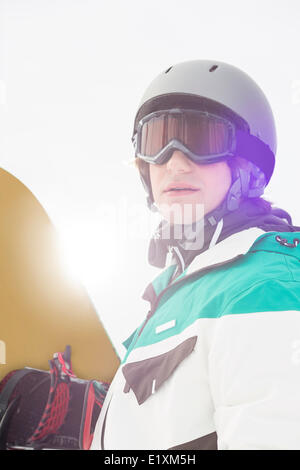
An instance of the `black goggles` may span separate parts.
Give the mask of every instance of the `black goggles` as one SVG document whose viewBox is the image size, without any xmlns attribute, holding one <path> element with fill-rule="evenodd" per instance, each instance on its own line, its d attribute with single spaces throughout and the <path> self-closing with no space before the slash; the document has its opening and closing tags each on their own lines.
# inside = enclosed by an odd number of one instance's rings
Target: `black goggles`
<svg viewBox="0 0 300 470">
<path fill-rule="evenodd" d="M 139 121 L 136 132 L 132 138 L 135 148 L 135 156 L 149 163 L 156 164 L 163 164 L 170 158 L 176 148 L 180 150 L 196 163 L 209 163 L 224 159 L 233 156 L 236 146 L 235 131 L 235 127 L 231 122 L 226 119 L 207 112 L 190 109 L 175 108 L 170 110 L 163 110 L 154 112 L 146 116 Z"/>
</svg>

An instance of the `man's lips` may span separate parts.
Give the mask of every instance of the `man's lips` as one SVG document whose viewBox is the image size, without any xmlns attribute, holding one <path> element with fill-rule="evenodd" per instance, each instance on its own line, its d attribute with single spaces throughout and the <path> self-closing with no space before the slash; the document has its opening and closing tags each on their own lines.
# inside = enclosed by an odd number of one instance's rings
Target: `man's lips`
<svg viewBox="0 0 300 470">
<path fill-rule="evenodd" d="M 178 193 L 176 194 L 183 193 L 189 193 L 197 191 L 199 191 L 200 188 L 187 183 L 172 183 L 165 188 L 163 192 L 166 193 Z"/>
</svg>

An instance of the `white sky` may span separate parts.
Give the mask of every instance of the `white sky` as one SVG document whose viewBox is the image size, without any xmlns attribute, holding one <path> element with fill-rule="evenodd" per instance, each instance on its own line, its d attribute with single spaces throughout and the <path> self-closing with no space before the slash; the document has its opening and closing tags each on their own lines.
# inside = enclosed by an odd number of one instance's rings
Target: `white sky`
<svg viewBox="0 0 300 470">
<path fill-rule="evenodd" d="M 148 240 L 151 230 L 138 237 L 132 235 L 133 229 L 143 232 L 140 220 L 148 221 L 143 189 L 135 171 L 122 163 L 132 157 L 131 135 L 134 116 L 141 96 L 152 79 L 163 70 L 175 63 L 193 59 L 210 59 L 228 62 L 243 69 L 261 86 L 271 103 L 277 124 L 278 147 L 276 168 L 266 196 L 276 204 L 289 211 L 295 224 L 300 225 L 299 190 L 300 150 L 299 146 L 300 123 L 300 2 L 296 0 L 253 0 L 246 3 L 239 0 L 180 0 L 112 0 L 105 2 L 98 0 L 0 0 L 0 104 L 0 165 L 20 179 L 41 202 L 61 235 L 96 308 L 116 348 L 146 316 L 148 305 L 140 299 L 141 293 L 157 271 L 147 265 Z M 117 223 L 112 224 L 112 212 Z M 129 233 L 123 233 L 124 225 Z"/>
</svg>

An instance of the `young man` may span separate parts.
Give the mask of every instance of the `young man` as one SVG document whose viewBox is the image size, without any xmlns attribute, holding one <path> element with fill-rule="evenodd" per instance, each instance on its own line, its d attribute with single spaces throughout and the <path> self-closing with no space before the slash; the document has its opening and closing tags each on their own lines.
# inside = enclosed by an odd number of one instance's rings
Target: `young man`
<svg viewBox="0 0 300 470">
<path fill-rule="evenodd" d="M 162 220 L 149 245 L 149 263 L 164 269 L 147 287 L 142 298 L 149 301 L 150 309 L 144 321 L 124 344 L 127 350 L 109 390 L 95 431 L 92 449 L 300 449 L 300 233 L 287 212 L 274 208 L 261 197 L 273 171 L 276 151 L 276 133 L 272 111 L 264 94 L 254 81 L 242 71 L 226 63 L 198 60 L 178 64 L 161 73 L 150 85 L 143 96 L 135 119 L 133 139 L 135 146 L 136 160 L 147 195 L 148 207 L 162 213 Z"/>
</svg>

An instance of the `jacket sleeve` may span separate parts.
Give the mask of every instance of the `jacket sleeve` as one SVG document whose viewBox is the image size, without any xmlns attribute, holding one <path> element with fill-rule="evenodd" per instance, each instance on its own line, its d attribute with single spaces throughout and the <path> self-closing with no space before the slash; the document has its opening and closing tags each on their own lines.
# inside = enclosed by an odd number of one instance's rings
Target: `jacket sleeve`
<svg viewBox="0 0 300 470">
<path fill-rule="evenodd" d="M 218 439 L 218 449 L 300 449 L 300 281 L 267 281 L 260 283 L 238 296 L 217 321 L 209 355 L 209 373 L 211 390 L 215 407 L 214 417 Z M 246 311 L 245 306 L 252 304 L 255 297 L 255 311 Z M 276 298 L 280 289 L 282 296 Z M 265 299 L 272 299 L 268 303 Z M 286 306 L 283 310 L 282 305 Z"/>
</svg>

